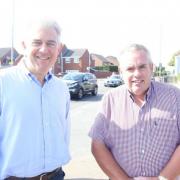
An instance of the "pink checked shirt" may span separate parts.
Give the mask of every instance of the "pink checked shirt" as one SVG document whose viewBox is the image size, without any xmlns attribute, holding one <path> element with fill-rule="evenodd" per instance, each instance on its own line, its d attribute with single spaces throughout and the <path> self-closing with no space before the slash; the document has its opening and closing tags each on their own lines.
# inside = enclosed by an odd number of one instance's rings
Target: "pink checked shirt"
<svg viewBox="0 0 180 180">
<path fill-rule="evenodd" d="M 114 89 L 105 94 L 102 101 L 102 107 L 97 115 L 94 123 L 90 131 L 89 135 L 92 139 L 96 139 L 104 143 L 109 149 L 120 166 L 130 177 L 147 176 L 158 176 L 163 167 L 166 165 L 176 148 L 180 143 L 180 90 L 175 87 L 157 82 L 152 82 L 146 96 L 146 101 L 141 108 L 135 104 L 131 95 L 124 85 Z"/>
</svg>

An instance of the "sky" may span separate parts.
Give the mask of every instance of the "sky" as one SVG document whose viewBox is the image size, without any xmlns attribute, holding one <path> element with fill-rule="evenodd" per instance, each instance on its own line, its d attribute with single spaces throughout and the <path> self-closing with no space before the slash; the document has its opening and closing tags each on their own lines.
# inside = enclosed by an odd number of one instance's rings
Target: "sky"
<svg viewBox="0 0 180 180">
<path fill-rule="evenodd" d="M 139 43 L 145 45 L 150 51 L 155 64 L 161 63 L 166 65 L 172 54 L 180 49 L 180 13 L 179 9 L 180 5 L 180 0 L 5 0 L 1 3 L 0 12 L 0 20 L 1 24 L 0 33 L 0 47 L 11 47 L 12 44 L 21 54 L 21 45 L 23 24 L 35 18 L 45 17 L 57 20 L 61 27 L 62 31 L 62 41 L 69 49 L 80 48 L 87 48 L 90 53 L 95 53 L 105 56 L 115 56 L 118 58 L 120 51 L 130 43 Z"/>
</svg>

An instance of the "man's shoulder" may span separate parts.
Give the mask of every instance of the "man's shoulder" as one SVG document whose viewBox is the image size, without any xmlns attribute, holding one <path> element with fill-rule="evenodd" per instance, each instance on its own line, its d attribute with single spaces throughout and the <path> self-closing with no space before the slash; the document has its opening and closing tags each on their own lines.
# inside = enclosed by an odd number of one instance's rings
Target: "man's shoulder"
<svg viewBox="0 0 180 180">
<path fill-rule="evenodd" d="M 13 75 L 17 72 L 17 66 L 10 66 L 12 67 L 8 67 L 6 68 L 0 69 L 0 76 L 1 78 Z"/>
<path fill-rule="evenodd" d="M 117 98 L 118 96 L 118 98 L 123 97 L 125 96 L 128 90 L 127 89 L 125 84 L 124 84 L 120 86 L 110 90 L 106 93 L 106 96 L 113 98 Z"/>
<path fill-rule="evenodd" d="M 52 76 L 53 76 L 54 81 L 58 83 L 58 84 L 65 85 L 67 84 L 62 80 L 62 79 L 58 77 L 53 74 Z"/>
<path fill-rule="evenodd" d="M 126 92 L 127 90 L 127 88 L 125 84 L 122 85 L 110 90 L 109 92 L 113 93 L 113 94 Z"/>
<path fill-rule="evenodd" d="M 54 82 L 55 82 L 57 86 L 59 86 L 62 90 L 62 88 L 66 90 L 68 89 L 67 85 L 61 78 L 57 77 L 54 75 L 53 76 Z"/>
<path fill-rule="evenodd" d="M 155 81 L 153 82 L 152 83 L 154 88 L 156 89 L 160 89 L 164 91 L 175 90 L 180 91 L 180 90 L 176 84 L 172 83 L 164 83 L 156 81 Z"/>
<path fill-rule="evenodd" d="M 169 96 L 173 97 L 177 97 L 180 96 L 180 87 L 179 89 L 176 85 L 175 87 L 175 84 L 170 83 L 154 82 L 153 83 L 152 82 L 154 91 L 157 95 L 162 96 L 168 98 L 169 98 Z"/>
</svg>

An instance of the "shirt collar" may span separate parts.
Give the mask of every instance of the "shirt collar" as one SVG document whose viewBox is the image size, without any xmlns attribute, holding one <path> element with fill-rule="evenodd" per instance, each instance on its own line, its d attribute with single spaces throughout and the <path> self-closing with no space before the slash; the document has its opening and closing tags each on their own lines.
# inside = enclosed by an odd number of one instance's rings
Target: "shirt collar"
<svg viewBox="0 0 180 180">
<path fill-rule="evenodd" d="M 150 97 L 151 97 L 153 89 L 153 83 L 151 82 L 147 92 L 146 93 L 145 97 L 146 101 L 149 101 Z M 132 93 L 128 90 L 128 92 L 130 97 L 134 102 L 134 98 Z"/>
<path fill-rule="evenodd" d="M 16 66 L 20 66 L 19 67 L 31 80 L 36 81 L 37 81 L 37 79 L 35 75 L 28 70 L 24 63 L 24 60 L 23 60 Z M 51 72 L 49 71 L 44 78 L 45 80 L 45 82 L 47 82 L 51 80 L 52 78 L 53 77 Z"/>
</svg>

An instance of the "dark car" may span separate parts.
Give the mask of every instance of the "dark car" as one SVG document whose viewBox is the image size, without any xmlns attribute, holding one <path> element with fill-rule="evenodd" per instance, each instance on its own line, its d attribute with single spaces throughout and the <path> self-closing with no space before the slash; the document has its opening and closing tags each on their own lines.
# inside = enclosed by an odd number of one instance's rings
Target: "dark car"
<svg viewBox="0 0 180 180">
<path fill-rule="evenodd" d="M 109 87 L 116 87 L 121 85 L 125 83 L 124 82 L 121 76 L 117 74 L 113 75 L 112 75 L 105 80 L 104 82 L 104 86 Z"/>
<path fill-rule="evenodd" d="M 69 74 L 64 75 L 62 79 L 66 82 L 69 88 L 69 90 L 71 97 L 78 97 L 76 98 L 80 99 L 84 96 L 83 95 L 90 93 L 95 96 L 96 96 L 98 91 L 98 87 L 97 80 L 95 75 L 91 73 L 73 72 L 71 73 L 67 73 Z"/>
</svg>

